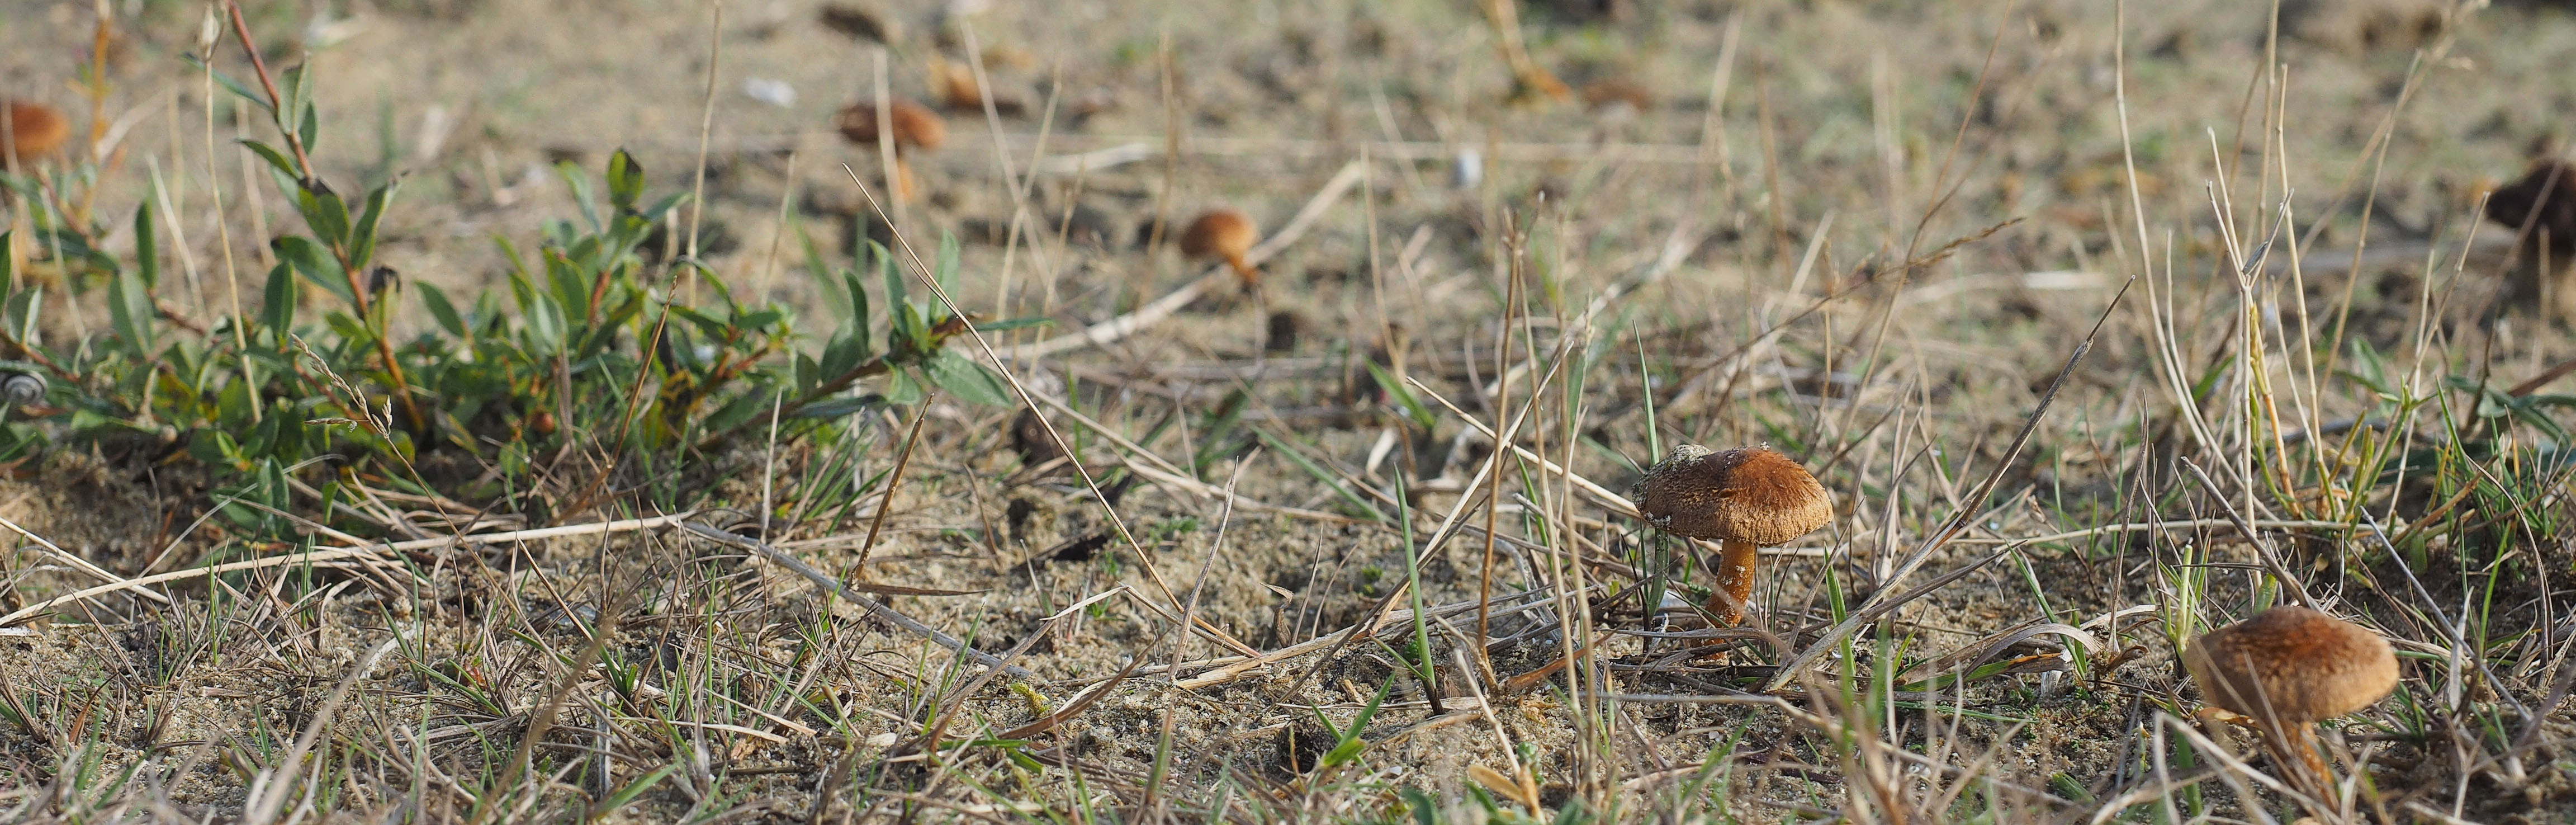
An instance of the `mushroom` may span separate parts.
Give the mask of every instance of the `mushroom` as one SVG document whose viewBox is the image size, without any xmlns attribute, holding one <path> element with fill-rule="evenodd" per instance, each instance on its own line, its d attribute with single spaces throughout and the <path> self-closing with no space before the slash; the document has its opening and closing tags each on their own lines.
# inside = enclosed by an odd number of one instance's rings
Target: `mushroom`
<svg viewBox="0 0 2576 825">
<path fill-rule="evenodd" d="M 2253 719 L 2262 732 L 2276 762 L 2304 766 L 2303 776 L 2292 776 L 2293 782 L 2320 800 L 2328 799 L 2332 780 L 2315 742 L 2314 722 L 2358 711 L 2389 695 L 2398 681 L 2397 665 L 2389 642 L 2373 631 L 2304 606 L 2282 605 L 2198 637 L 2182 651 L 2182 662 L 2210 705 Z"/>
<path fill-rule="evenodd" d="M 1226 208 L 1218 208 L 1205 212 L 1194 219 L 1181 237 L 1180 246 L 1185 256 L 1195 259 L 1218 258 L 1230 266 L 1248 288 L 1258 283 L 1258 272 L 1250 267 L 1243 258 L 1257 241 L 1258 233 L 1252 220 L 1241 212 Z"/>
<path fill-rule="evenodd" d="M 2485 204 L 2485 216 L 2517 233 L 2528 231 L 2516 253 L 2511 285 L 2516 301 L 2536 303 L 2558 319 L 2576 320 L 2576 267 L 2570 264 L 2576 257 L 2576 166 L 2546 160 L 2536 163 L 2523 177 L 2492 192 Z"/>
<path fill-rule="evenodd" d="M 1758 547 L 1782 545 L 1825 525 L 1833 516 L 1829 494 L 1806 469 L 1778 451 L 1756 446 L 1717 451 L 1695 445 L 1680 445 L 1649 469 L 1630 494 L 1644 519 L 1660 530 L 1685 537 L 1714 540 L 1721 543 L 1717 585 L 1705 606 L 1722 626 L 1739 625 L 1752 591 Z"/>
<path fill-rule="evenodd" d="M 0 157 L 0 168 L 12 167 L 22 159 L 31 159 L 53 153 L 70 138 L 72 130 L 71 121 L 55 109 L 41 104 L 12 99 L 5 101 L 5 121 L 0 124 Z"/>
<path fill-rule="evenodd" d="M 886 115 L 893 131 L 894 177 L 891 186 L 896 199 L 910 201 L 916 188 L 905 156 L 910 151 L 935 151 L 945 142 L 945 122 L 930 109 L 912 101 L 897 98 L 888 101 Z M 880 128 L 877 101 L 862 100 L 842 109 L 836 118 L 835 126 L 847 140 L 855 144 L 874 146 L 880 143 Z"/>
<path fill-rule="evenodd" d="M 932 87 L 943 105 L 953 111 L 980 114 L 987 101 L 987 88 L 979 82 L 971 64 L 964 61 L 952 61 L 933 51 L 927 58 L 927 73 Z M 1025 112 L 1025 103 L 1013 96 L 997 93 L 989 97 L 997 115 L 1017 116 Z"/>
</svg>

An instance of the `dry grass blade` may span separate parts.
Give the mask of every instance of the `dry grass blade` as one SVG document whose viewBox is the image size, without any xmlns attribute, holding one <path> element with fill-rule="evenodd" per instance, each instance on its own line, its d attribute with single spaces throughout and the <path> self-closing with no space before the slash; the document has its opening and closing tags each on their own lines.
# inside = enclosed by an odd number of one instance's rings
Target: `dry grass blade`
<svg viewBox="0 0 2576 825">
<path fill-rule="evenodd" d="M 1094 705 L 1136 672 L 1146 659 L 1146 655 L 1138 654 L 1131 657 L 1120 671 L 1077 696 L 1063 707 L 1036 720 L 1009 729 L 994 735 L 995 739 L 1025 739 L 1052 729 Z M 1169 634 L 1167 630 L 1146 646 L 1144 650 L 1153 650 Z"/>
<path fill-rule="evenodd" d="M 1087 467 L 1075 462 L 1071 465 L 1121 540 L 1133 553 L 1164 603 L 1152 606 L 1168 618 L 1181 612 L 1179 600 L 1162 574 L 1153 554 L 1138 541 L 1126 520 Z M 1012 371 L 987 336 L 970 324 L 964 330 L 988 363 L 1007 384 L 1024 409 L 1035 412 L 1038 406 L 1036 396 Z M 967 318 L 969 314 L 933 275 L 933 270 L 899 231 L 895 235 L 896 245 L 913 264 L 914 278 L 930 291 L 951 318 Z M 1200 619 L 1189 624 L 1192 630 L 1240 653 L 1253 656 L 1258 651 L 1212 623 Z M 847 164 L 842 169 L 879 217 L 888 220 L 884 205 Z M 1057 450 L 1071 456 L 1071 446 L 1042 414 L 1035 419 Z M 1364 168 L 1355 166 L 1345 171 Z"/>
<path fill-rule="evenodd" d="M 254 825 L 264 825 L 274 821 L 287 800 L 297 794 L 296 781 L 303 767 L 304 758 L 330 723 L 356 683 L 372 670 L 379 659 L 394 648 L 402 640 L 392 637 L 377 645 L 360 660 L 314 713 L 312 718 L 282 758 L 278 772 L 263 783 L 255 783 L 240 821 Z M 263 785 L 268 793 L 258 792 Z"/>
<path fill-rule="evenodd" d="M 369 566 L 388 561 L 374 548 L 320 548 L 312 551 L 157 574 L 89 588 L 30 605 L 0 618 L 0 627 L 9 627 L 72 602 L 164 582 L 211 576 L 226 573 L 290 565 L 305 564 L 317 567 L 346 567 Z"/>
<path fill-rule="evenodd" d="M 164 595 L 100 568 L 77 554 L 68 552 L 46 539 L 5 518 L 0 518 L 0 525 L 34 542 L 55 558 L 73 567 L 109 583 L 120 589 L 132 589 L 136 595 L 164 605 L 170 604 L 170 599 Z M 0 625 L 8 624 L 8 620 L 0 620 Z"/>
<path fill-rule="evenodd" d="M 1001 669 L 1024 678 L 1035 678 L 1034 673 L 1007 663 L 999 657 L 975 649 L 961 640 L 909 617 L 863 594 L 859 588 L 845 583 L 765 543 L 693 522 L 683 522 L 681 528 L 692 534 L 755 553 L 806 578 L 817 586 L 896 626 L 966 655 L 980 663 Z M 959 595 L 955 593 L 941 592 L 930 595 Z"/>
<path fill-rule="evenodd" d="M 1903 559 L 1881 583 L 1881 589 L 1849 617 L 1825 632 L 1763 685 L 1763 692 L 1778 692 L 1867 621 L 1903 603 L 1923 596 L 1947 581 L 1994 560 L 2015 547 L 2011 545 L 1982 561 L 1903 593 L 1896 592 L 1895 585 L 1927 561 L 1933 553 L 1959 535 L 1984 508 L 1996 485 L 2012 467 L 2054 400 L 2095 343 L 2111 312 L 2117 308 L 2127 291 L 2126 285 L 2105 307 L 2092 328 L 2076 346 L 1995 466 L 1963 501 L 1950 519 Z"/>
<path fill-rule="evenodd" d="M 2061 623 L 2034 620 L 1989 636 L 1957 651 L 1917 665 L 1896 677 L 1898 684 L 1914 683 L 1954 671 L 1979 667 L 2003 652 L 2030 639 L 2044 635 L 2058 635 L 2068 646 L 2067 655 L 2086 656 L 2102 648 L 2100 642 L 2082 629 Z"/>
<path fill-rule="evenodd" d="M 1108 344 L 1166 319 L 1210 290 L 1235 281 L 1228 266 L 1216 266 L 1176 291 L 1124 315 L 1092 325 L 1079 332 L 998 351 L 1000 356 L 1016 360 L 1027 360 L 1076 349 Z M 1366 167 L 1359 161 L 1351 161 L 1343 166 L 1286 225 L 1241 256 L 1245 265 L 1254 266 L 1272 257 L 1302 236 L 1335 202 L 1361 181 Z"/>
</svg>

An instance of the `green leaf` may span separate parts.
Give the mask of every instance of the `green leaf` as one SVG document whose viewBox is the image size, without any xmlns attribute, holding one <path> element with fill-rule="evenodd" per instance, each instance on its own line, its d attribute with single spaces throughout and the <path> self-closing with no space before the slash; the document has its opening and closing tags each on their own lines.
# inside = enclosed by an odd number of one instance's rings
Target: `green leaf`
<svg viewBox="0 0 2576 825">
<path fill-rule="evenodd" d="M 881 244 L 870 239 L 867 247 L 885 285 L 887 301 L 890 307 L 903 304 L 907 298 L 905 286 L 889 250 Z"/>
<path fill-rule="evenodd" d="M 1439 810 L 1436 802 L 1428 795 L 1417 788 L 1405 787 L 1398 792 L 1416 825 L 1438 825 Z"/>
<path fill-rule="evenodd" d="M 222 71 L 212 69 L 204 59 L 194 54 L 183 54 L 183 59 L 200 70 L 210 72 L 215 81 L 239 97 L 258 106 L 263 110 L 274 113 L 274 108 L 264 95 L 254 91 Z"/>
<path fill-rule="evenodd" d="M 921 383 L 910 370 L 896 370 L 890 375 L 883 399 L 889 404 L 906 405 L 915 403 L 923 399 L 926 393 Z"/>
<path fill-rule="evenodd" d="M 348 259 L 350 268 L 363 270 L 372 260 L 373 250 L 376 244 L 378 224 L 399 182 L 398 180 L 370 191 L 362 209 L 361 216 L 349 232 Z"/>
<path fill-rule="evenodd" d="M 1025 328 L 1045 326 L 1053 323 L 1053 319 L 1032 316 L 1020 318 L 1000 320 L 972 325 L 974 329 L 980 332 L 990 332 L 1007 331 Z"/>
<path fill-rule="evenodd" d="M 841 418 L 861 412 L 873 406 L 882 399 L 865 396 L 839 396 L 807 404 L 786 417 L 793 418 L 828 420 Z"/>
<path fill-rule="evenodd" d="M 622 212 L 634 212 L 634 205 L 640 198 L 645 184 L 643 171 L 629 153 L 622 147 L 613 153 L 609 161 L 607 173 L 608 188 L 612 205 Z"/>
<path fill-rule="evenodd" d="M 450 335 L 460 338 L 470 337 L 467 324 L 442 289 L 425 281 L 419 284 L 425 306 L 435 319 Z"/>
<path fill-rule="evenodd" d="M 863 343 L 871 312 L 871 307 L 860 277 L 855 271 L 842 270 L 841 279 L 849 299 L 848 312 L 840 318 L 841 327 L 857 332 Z"/>
<path fill-rule="evenodd" d="M 275 333 L 275 340 L 282 345 L 291 332 L 296 306 L 296 299 L 292 273 L 293 268 L 289 263 L 281 261 L 270 270 L 264 293 L 263 318 L 265 325 Z"/>
<path fill-rule="evenodd" d="M 155 313 L 150 288 L 145 284 L 138 269 L 122 269 L 108 283 L 108 301 L 112 326 L 120 339 L 128 345 L 132 356 L 141 361 L 150 361 L 154 351 Z"/>
<path fill-rule="evenodd" d="M 1416 425 L 1426 430 L 1431 429 L 1436 421 L 1431 412 L 1411 392 L 1384 369 L 1372 361 L 1366 363 L 1367 368 L 1379 386 L 1383 389 L 1402 406 Z"/>
<path fill-rule="evenodd" d="M 1319 760 L 1319 769 L 1339 766 L 1353 761 L 1368 744 L 1360 735 L 1392 690 L 1397 680 L 1391 674 L 1379 691 L 1362 709 L 1348 728 L 1341 730 L 1341 741 Z"/>
<path fill-rule="evenodd" d="M 835 333 L 826 344 L 816 368 L 822 376 L 837 377 L 856 368 L 870 355 L 865 330 L 845 327 Z"/>
<path fill-rule="evenodd" d="M 639 217 L 643 218 L 647 223 L 658 222 L 664 215 L 689 198 L 689 194 L 685 192 L 669 194 L 658 201 L 652 206 L 640 212 Z"/>
<path fill-rule="evenodd" d="M 293 264 L 295 270 L 309 281 L 339 297 L 350 306 L 357 306 L 357 298 L 331 254 L 311 239 L 299 236 L 281 236 L 274 244 L 274 250 L 282 261 Z"/>
<path fill-rule="evenodd" d="M 604 232 L 606 228 L 597 209 L 589 180 L 584 172 L 569 160 L 557 163 L 557 172 L 566 182 L 578 207 L 593 233 Z"/>
<path fill-rule="evenodd" d="M 545 253 L 548 287 L 555 300 L 562 306 L 569 318 L 588 319 L 593 309 L 590 303 L 590 279 L 560 250 L 547 249 Z"/>
<path fill-rule="evenodd" d="M 345 250 L 350 228 L 350 218 L 346 203 L 326 185 L 317 179 L 307 179 L 300 183 L 295 194 L 295 203 L 310 229 L 319 239 L 335 248 Z"/>
<path fill-rule="evenodd" d="M 673 314 L 689 322 L 698 328 L 699 332 L 712 338 L 722 336 L 734 326 L 726 320 L 690 307 L 674 305 L 671 310 Z"/>
<path fill-rule="evenodd" d="M 291 160 L 277 150 L 260 141 L 242 138 L 239 142 L 267 161 L 274 171 L 290 180 L 299 178 L 301 173 Z"/>
<path fill-rule="evenodd" d="M 955 350 L 943 349 L 925 361 L 924 373 L 938 387 L 962 399 L 987 406 L 1010 406 L 1013 402 L 1012 394 L 1001 379 L 981 365 L 960 355 Z"/>
<path fill-rule="evenodd" d="M 150 200 L 138 205 L 134 221 L 136 236 L 135 266 L 144 286 L 148 289 L 157 287 L 158 266 L 157 239 L 152 223 Z"/>
<path fill-rule="evenodd" d="M 701 420 L 697 426 L 700 431 L 718 433 L 725 432 L 757 416 L 765 418 L 777 398 L 772 392 L 747 392 L 735 396 L 721 408 Z"/>
<path fill-rule="evenodd" d="M 605 812 L 614 812 L 625 807 L 630 803 L 678 771 L 676 763 L 657 768 L 614 792 L 595 806 L 595 810 Z"/>
<path fill-rule="evenodd" d="M 959 243 L 955 235 L 943 230 L 940 245 L 933 267 L 934 280 L 941 292 L 953 298 L 958 294 L 957 278 L 961 254 Z"/>
<path fill-rule="evenodd" d="M 308 100 L 299 101 L 301 124 L 298 131 L 302 144 L 308 154 L 318 150 L 318 109 Z"/>
</svg>

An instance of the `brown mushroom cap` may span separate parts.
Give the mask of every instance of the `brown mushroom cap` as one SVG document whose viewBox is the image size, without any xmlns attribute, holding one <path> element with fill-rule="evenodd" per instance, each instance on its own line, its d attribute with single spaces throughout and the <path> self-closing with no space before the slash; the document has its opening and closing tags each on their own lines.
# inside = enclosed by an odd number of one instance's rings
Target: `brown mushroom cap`
<svg viewBox="0 0 2576 825">
<path fill-rule="evenodd" d="M 945 122 L 930 109 L 912 101 L 897 98 L 889 102 L 888 118 L 894 130 L 897 147 L 936 150 L 945 142 Z M 844 108 L 837 116 L 835 126 L 852 143 L 872 145 L 879 141 L 879 127 L 876 101 L 863 100 Z"/>
<path fill-rule="evenodd" d="M 1232 261 L 1249 252 L 1257 240 L 1258 232 L 1252 220 L 1240 211 L 1218 208 L 1201 214 L 1189 225 L 1180 240 L 1181 251 L 1188 257 L 1218 257 Z"/>
<path fill-rule="evenodd" d="M 5 106 L 9 129 L 6 135 L 14 144 L 15 153 L 23 159 L 51 154 L 69 139 L 72 131 L 71 121 L 55 109 L 40 104 L 10 99 Z M 0 145 L 0 161 L 4 161 L 9 147 Z"/>
<path fill-rule="evenodd" d="M 2535 238 L 2545 235 L 2551 248 L 2561 253 L 2576 250 L 2576 167 L 2553 161 L 2541 161 L 2523 177 L 2494 191 L 2485 205 L 2486 216 L 2510 229 L 2519 230 L 2527 222 L 2532 224 Z"/>
<path fill-rule="evenodd" d="M 2183 650 L 2183 662 L 2208 703 L 2232 712 L 2288 724 L 2302 724 L 2351 713 L 2375 703 L 2393 690 L 2399 674 L 2390 644 L 2378 633 L 2309 608 L 2284 604 L 2248 619 L 2204 634 Z"/>
<path fill-rule="evenodd" d="M 1630 493 L 1643 516 L 1656 527 L 1670 533 L 1702 539 L 1747 541 L 1760 546 L 1779 546 L 1819 528 L 1831 520 L 1832 508 L 1828 493 L 1807 470 L 1783 454 L 1763 447 L 1745 447 L 1719 452 L 1695 445 L 1681 445 L 1652 467 Z"/>
</svg>

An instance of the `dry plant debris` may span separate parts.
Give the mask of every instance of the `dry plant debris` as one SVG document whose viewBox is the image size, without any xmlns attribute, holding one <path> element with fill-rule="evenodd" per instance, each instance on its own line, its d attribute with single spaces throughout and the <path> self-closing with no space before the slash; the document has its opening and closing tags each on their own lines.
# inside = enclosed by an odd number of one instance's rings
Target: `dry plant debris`
<svg viewBox="0 0 2576 825">
<path fill-rule="evenodd" d="M 2576 816 L 2576 460 L 2565 166 L 2555 165 L 2576 17 L 2550 3 L 2318 2 L 2254 5 L 1625 2 L 831 2 L 620 7 L 528 0 L 396 0 L 328 9 L 217 2 L 19 4 L 0 26 L 16 158 L 0 179 L 0 753 L 0 822 L 1043 822 L 2562 823 Z"/>
</svg>

